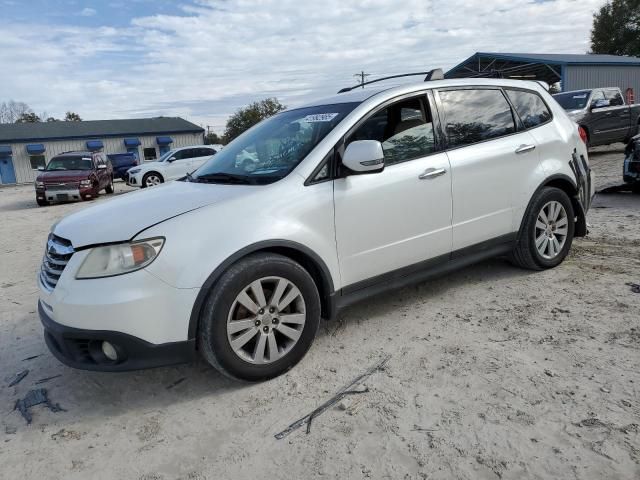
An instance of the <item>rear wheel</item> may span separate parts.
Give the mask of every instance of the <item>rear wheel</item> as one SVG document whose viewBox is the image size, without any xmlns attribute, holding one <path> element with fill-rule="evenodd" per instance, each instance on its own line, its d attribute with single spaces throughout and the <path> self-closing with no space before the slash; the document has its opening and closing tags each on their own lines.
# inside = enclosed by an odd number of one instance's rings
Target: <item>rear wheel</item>
<svg viewBox="0 0 640 480">
<path fill-rule="evenodd" d="M 517 243 L 511 255 L 512 262 L 518 266 L 529 269 L 538 270 L 552 268 L 560 264 L 567 255 L 571 247 L 575 228 L 573 207 L 567 194 L 558 188 L 550 187 L 545 187 L 534 195 L 527 210 L 519 234 Z"/>
<path fill-rule="evenodd" d="M 143 176 L 142 181 L 142 188 L 150 187 L 158 185 L 164 182 L 163 176 L 156 172 L 149 172 Z"/>
<path fill-rule="evenodd" d="M 260 381 L 275 377 L 287 371 L 300 361 L 311 346 L 319 325 L 320 317 L 320 300 L 316 286 L 311 276 L 301 265 L 282 255 L 266 253 L 252 255 L 240 261 L 223 274 L 212 290 L 203 308 L 198 335 L 199 349 L 206 360 L 221 372 L 231 378 L 252 381 Z"/>
</svg>

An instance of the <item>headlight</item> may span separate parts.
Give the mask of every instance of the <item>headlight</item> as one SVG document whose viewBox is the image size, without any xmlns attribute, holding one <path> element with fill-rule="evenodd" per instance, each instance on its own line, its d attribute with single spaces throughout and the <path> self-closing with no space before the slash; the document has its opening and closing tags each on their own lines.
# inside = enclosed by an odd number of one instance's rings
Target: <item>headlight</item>
<svg viewBox="0 0 640 480">
<path fill-rule="evenodd" d="M 132 272 L 143 268 L 150 265 L 160 252 L 164 243 L 164 238 L 155 238 L 146 240 L 120 244 L 97 247 L 92 249 L 83 262 L 76 275 L 76 279 L 86 279 L 112 276 Z"/>
<path fill-rule="evenodd" d="M 134 168 L 136 169 L 131 169 L 127 171 L 127 173 L 133 175 L 138 173 L 142 170 L 139 168 Z"/>
<path fill-rule="evenodd" d="M 39 181 L 35 181 L 35 188 L 44 188 L 44 182 Z"/>
<path fill-rule="evenodd" d="M 90 187 L 92 184 L 91 180 L 85 179 L 87 180 L 81 180 L 79 183 L 80 187 Z"/>
</svg>

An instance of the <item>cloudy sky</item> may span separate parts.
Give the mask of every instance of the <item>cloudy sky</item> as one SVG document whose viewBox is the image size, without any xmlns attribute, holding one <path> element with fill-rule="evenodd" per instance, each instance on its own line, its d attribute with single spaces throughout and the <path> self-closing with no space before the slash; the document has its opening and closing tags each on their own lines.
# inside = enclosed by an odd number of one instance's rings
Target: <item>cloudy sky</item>
<svg viewBox="0 0 640 480">
<path fill-rule="evenodd" d="M 273 95 L 289 106 L 298 105 L 311 98 L 330 94 L 354 82 L 353 74 L 363 69 L 373 77 L 454 65 L 477 51 L 545 53 L 586 53 L 592 14 L 605 0 L 367 0 L 361 1 L 339 0 L 101 0 L 0 0 L 2 27 L 0 35 L 0 101 L 12 99 L 26 102 L 36 111 L 59 117 L 67 110 L 77 111 L 84 119 L 131 118 L 161 115 L 183 117 L 222 132 L 227 115 L 247 103 Z"/>
</svg>

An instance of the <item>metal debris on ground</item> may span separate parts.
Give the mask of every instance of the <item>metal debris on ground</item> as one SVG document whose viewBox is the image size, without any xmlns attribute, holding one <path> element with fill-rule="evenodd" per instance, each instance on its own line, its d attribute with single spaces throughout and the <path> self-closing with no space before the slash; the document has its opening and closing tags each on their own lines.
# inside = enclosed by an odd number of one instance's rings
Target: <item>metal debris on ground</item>
<svg viewBox="0 0 640 480">
<path fill-rule="evenodd" d="M 391 356 L 388 355 L 357 377 L 350 383 L 341 389 L 330 399 L 321 405 L 310 413 L 291 424 L 284 430 L 274 435 L 276 439 L 280 440 L 284 438 L 294 431 L 306 424 L 306 434 L 310 433 L 311 424 L 314 419 L 323 413 L 348 395 L 365 393 L 369 391 L 367 388 L 360 390 L 354 390 L 352 389 L 374 373 L 383 369 Z"/>
<path fill-rule="evenodd" d="M 34 383 L 37 385 L 45 383 L 53 379 L 58 378 L 62 376 L 62 374 L 58 374 L 50 377 L 46 377 L 38 380 Z"/>
<path fill-rule="evenodd" d="M 32 407 L 40 404 L 44 404 L 53 412 L 66 411 L 58 404 L 53 404 L 48 397 L 47 390 L 41 387 L 40 389 L 30 390 L 24 398 L 17 401 L 14 407 L 14 410 L 18 410 L 27 422 L 27 424 L 31 424 L 32 420 L 32 416 L 29 410 Z"/>
<path fill-rule="evenodd" d="M 625 284 L 631 287 L 631 291 L 634 293 L 640 293 L 640 284 L 637 284 L 629 282 Z"/>
<path fill-rule="evenodd" d="M 171 389 L 175 387 L 180 384 L 186 380 L 186 377 L 184 377 L 177 380 L 171 384 L 166 387 L 166 389 Z"/>
<path fill-rule="evenodd" d="M 43 354 L 37 354 L 39 355 L 34 355 L 23 359 L 22 361 L 28 361 L 32 360 L 41 356 Z"/>
<path fill-rule="evenodd" d="M 29 374 L 29 370 L 28 369 L 20 372 L 10 377 L 8 386 L 11 387 L 16 385 L 19 383 Z"/>
</svg>

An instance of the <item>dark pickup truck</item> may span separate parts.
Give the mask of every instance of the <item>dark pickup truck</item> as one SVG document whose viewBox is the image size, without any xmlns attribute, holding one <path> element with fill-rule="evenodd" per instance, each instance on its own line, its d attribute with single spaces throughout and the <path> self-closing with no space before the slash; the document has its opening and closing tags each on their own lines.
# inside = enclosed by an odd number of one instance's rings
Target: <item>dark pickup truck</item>
<svg viewBox="0 0 640 480">
<path fill-rule="evenodd" d="M 627 105 L 619 88 L 598 88 L 565 92 L 553 95 L 554 99 L 566 110 L 571 119 L 585 130 L 589 146 L 607 145 L 612 143 L 621 142 L 627 143 L 632 137 L 640 132 L 640 104 Z"/>
<path fill-rule="evenodd" d="M 136 153 L 117 153 L 115 154 L 108 154 L 107 157 L 111 164 L 113 168 L 113 174 L 114 178 L 118 178 L 126 181 L 126 173 L 129 169 L 138 165 L 139 163 Z"/>
<path fill-rule="evenodd" d="M 40 168 L 40 172 L 36 179 L 35 184 L 36 202 L 41 206 L 49 205 L 52 201 L 67 201 L 93 199 L 98 196 L 100 191 L 104 189 L 106 193 L 110 194 L 114 192 L 113 183 L 113 171 L 110 162 L 106 161 L 102 153 L 83 151 L 75 151 L 61 154 L 52 158 L 45 168 Z"/>
</svg>

